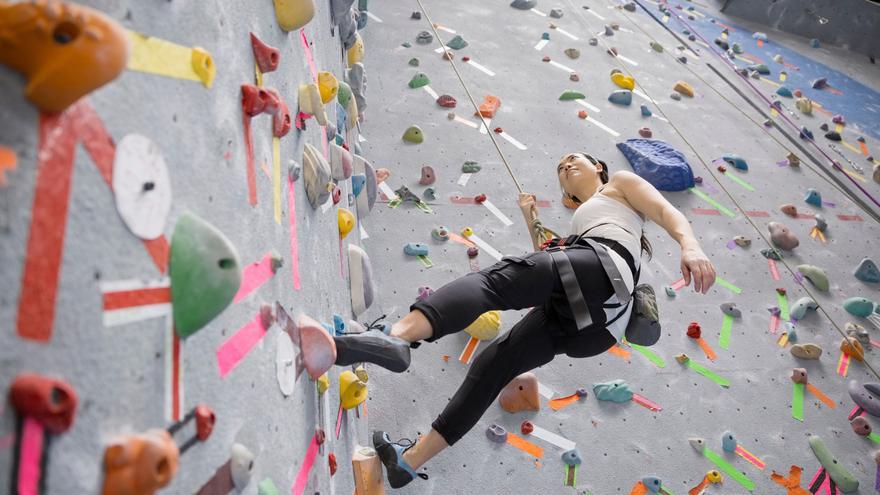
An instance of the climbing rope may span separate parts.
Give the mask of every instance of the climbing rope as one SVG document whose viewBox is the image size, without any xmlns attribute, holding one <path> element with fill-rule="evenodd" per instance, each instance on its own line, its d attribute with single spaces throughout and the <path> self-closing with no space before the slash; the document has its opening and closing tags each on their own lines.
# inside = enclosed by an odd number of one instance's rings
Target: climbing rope
<svg viewBox="0 0 880 495">
<path fill-rule="evenodd" d="M 645 87 L 638 85 L 642 91 L 667 120 L 674 131 L 685 143 L 699 160 L 703 166 L 743 216 L 770 249 L 776 249 L 763 232 L 745 212 L 744 208 L 724 185 L 722 181 L 717 180 L 714 172 L 702 156 L 657 103 Z M 846 334 L 832 318 L 805 283 L 800 285 L 816 304 L 818 309 L 828 320 L 836 331 L 844 338 L 848 338 Z M 576 9 L 571 0 L 565 0 L 586 26 L 588 33 L 594 32 L 590 23 L 580 10 Z M 617 57 L 613 56 L 617 65 L 629 76 L 636 80 L 634 75 Z M 866 358 L 862 361 L 865 365 L 878 380 L 880 375 L 870 364 Z M 781 262 L 792 276 L 795 277 L 795 270 L 781 256 Z M 597 35 L 597 39 L 609 53 L 613 53 L 608 45 Z"/>
</svg>

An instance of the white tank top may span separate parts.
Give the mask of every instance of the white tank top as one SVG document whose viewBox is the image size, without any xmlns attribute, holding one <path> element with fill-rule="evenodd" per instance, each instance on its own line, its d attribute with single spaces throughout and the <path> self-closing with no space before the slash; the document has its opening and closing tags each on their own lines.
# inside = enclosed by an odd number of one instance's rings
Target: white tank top
<svg viewBox="0 0 880 495">
<path fill-rule="evenodd" d="M 589 230 L 587 237 L 600 237 L 610 239 L 618 242 L 630 252 L 635 263 L 639 266 L 640 252 L 640 242 L 644 221 L 638 213 L 624 204 L 598 192 L 576 209 L 571 222 L 571 233 L 577 235 Z"/>
</svg>

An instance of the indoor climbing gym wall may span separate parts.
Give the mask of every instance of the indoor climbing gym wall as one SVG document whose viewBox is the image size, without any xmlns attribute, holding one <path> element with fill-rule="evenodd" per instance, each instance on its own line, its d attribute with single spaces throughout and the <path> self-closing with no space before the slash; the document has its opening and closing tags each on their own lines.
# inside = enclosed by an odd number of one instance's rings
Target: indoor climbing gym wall
<svg viewBox="0 0 880 495">
<path fill-rule="evenodd" d="M 375 172 L 356 140 L 365 105 L 363 15 L 353 1 L 274 0 L 212 2 L 99 0 L 79 1 L 0 2 L 0 301 L 0 466 L 2 490 L 17 494 L 276 494 L 353 493 L 352 456 L 373 467 L 374 453 L 367 450 L 366 370 L 335 370 L 332 332 L 343 329 L 373 301 L 369 259 L 361 247 L 359 224 L 367 218 L 375 200 Z"/>
<path fill-rule="evenodd" d="M 880 72 L 867 56 L 723 15 L 713 1 L 509 0 L 482 2 L 408 1 L 370 3 L 367 31 L 370 109 L 377 109 L 362 126 L 365 152 L 384 177 L 366 241 L 380 293 L 370 314 L 398 319 L 416 299 L 467 273 L 533 250 L 516 200 L 518 187 L 537 196 L 540 218 L 547 227 L 568 235 L 572 211 L 563 205 L 555 167 L 564 154 L 581 150 L 607 162 L 612 171 L 635 171 L 653 183 L 686 216 L 717 271 L 717 281 L 706 296 L 682 286 L 678 245 L 655 223 L 645 227 L 655 256 L 642 259 L 641 279 L 655 288 L 662 330 L 658 344 L 647 348 L 622 342 L 601 356 L 579 360 L 562 355 L 502 391 L 522 399 L 514 406 L 495 400 L 472 432 L 420 469 L 430 479 L 413 481 L 399 493 L 644 494 L 739 494 L 874 493 L 878 470 L 877 399 L 880 366 L 877 264 L 880 260 L 880 170 L 874 158 L 880 153 Z M 370 428 L 388 431 L 393 440 L 426 434 L 490 339 L 502 338 L 525 312 L 486 314 L 466 331 L 413 350 L 410 370 L 400 375 L 378 369 L 370 375 Z M 843 29 L 853 20 L 825 13 L 834 29 Z"/>
</svg>

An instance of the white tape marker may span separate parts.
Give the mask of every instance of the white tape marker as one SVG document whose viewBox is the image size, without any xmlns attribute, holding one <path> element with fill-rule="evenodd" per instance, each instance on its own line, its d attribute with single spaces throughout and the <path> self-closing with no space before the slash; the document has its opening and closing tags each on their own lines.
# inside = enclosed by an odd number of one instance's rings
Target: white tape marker
<svg viewBox="0 0 880 495">
<path fill-rule="evenodd" d="M 362 224 L 359 224 L 360 237 L 361 241 L 369 238 L 369 236 L 367 232 L 364 228 Z"/>
<path fill-rule="evenodd" d="M 440 96 L 428 85 L 426 85 L 422 87 L 424 90 L 426 92 L 436 100 Z"/>
<path fill-rule="evenodd" d="M 378 185 L 379 190 L 387 197 L 389 202 L 398 199 L 398 195 L 388 186 L 386 182 L 382 181 Z"/>
<path fill-rule="evenodd" d="M 617 58 L 634 66 L 638 66 L 639 65 L 638 62 L 637 62 L 622 55 L 617 55 Z"/>
<path fill-rule="evenodd" d="M 550 400 L 553 398 L 554 392 L 551 388 L 545 385 L 539 381 L 538 386 L 538 390 L 539 394 L 545 398 L 545 399 Z"/>
<path fill-rule="evenodd" d="M 557 62 L 553 60 L 549 61 L 549 64 L 567 72 L 568 73 L 575 72 L 575 70 L 571 68 Z"/>
<path fill-rule="evenodd" d="M 525 145 L 505 132 L 502 132 L 498 134 L 506 140 L 512 144 L 517 148 L 524 151 L 528 149 Z"/>
<path fill-rule="evenodd" d="M 562 34 L 569 37 L 571 39 L 578 42 L 579 38 L 578 37 L 568 32 L 561 28 L 557 28 L 556 30 Z"/>
<path fill-rule="evenodd" d="M 490 201 L 487 198 L 482 204 L 502 222 L 505 226 L 509 226 L 514 223 Z"/>
<path fill-rule="evenodd" d="M 434 25 L 436 29 L 444 31 L 451 34 L 457 34 L 457 31 L 456 31 L 452 29 L 441 25 L 436 24 Z"/>
<path fill-rule="evenodd" d="M 532 8 L 531 11 L 534 12 L 534 13 L 544 17 L 547 17 L 547 14 L 541 11 L 534 8 Z"/>
<path fill-rule="evenodd" d="M 377 22 L 381 23 L 385 22 L 383 20 L 369 11 L 367 11 L 367 16 Z"/>
<path fill-rule="evenodd" d="M 538 51 L 542 50 L 549 42 L 550 41 L 546 39 L 542 39 L 535 45 L 534 49 Z"/>
<path fill-rule="evenodd" d="M 604 130 L 610 134 L 615 137 L 619 137 L 620 135 L 618 132 L 605 125 L 600 122 L 589 116 L 588 116 L 586 120 L 591 123 Z"/>
<path fill-rule="evenodd" d="M 535 425 L 533 431 L 529 436 L 531 436 L 539 438 L 558 447 L 564 451 L 568 451 L 573 449 L 576 447 L 576 443 L 561 436 Z"/>
<path fill-rule="evenodd" d="M 472 234 L 468 239 L 476 245 L 483 251 L 487 254 L 500 261 L 503 256 L 502 254 L 475 234 Z"/>
<path fill-rule="evenodd" d="M 600 109 L 590 104 L 586 101 L 582 99 L 576 99 L 575 102 L 594 112 L 598 113 L 602 113 Z"/>
<path fill-rule="evenodd" d="M 495 76 L 495 72 L 480 64 L 476 62 L 472 59 L 471 59 L 466 63 L 468 64 L 490 76 L 490 77 L 494 77 Z"/>
<path fill-rule="evenodd" d="M 588 9 L 588 13 L 592 14 L 593 15 L 599 19 L 604 21 L 606 19 L 592 9 Z"/>
<path fill-rule="evenodd" d="M 480 125 L 457 115 L 453 118 L 453 121 L 466 125 L 472 128 L 477 129 Z"/>
<path fill-rule="evenodd" d="M 491 124 L 491 119 L 484 119 L 485 123 L 480 123 L 479 126 L 479 132 L 482 134 L 487 134 L 489 128 Z"/>
<path fill-rule="evenodd" d="M 472 175 L 471 173 L 462 173 L 457 182 L 458 186 L 466 186 L 469 180 Z"/>
</svg>

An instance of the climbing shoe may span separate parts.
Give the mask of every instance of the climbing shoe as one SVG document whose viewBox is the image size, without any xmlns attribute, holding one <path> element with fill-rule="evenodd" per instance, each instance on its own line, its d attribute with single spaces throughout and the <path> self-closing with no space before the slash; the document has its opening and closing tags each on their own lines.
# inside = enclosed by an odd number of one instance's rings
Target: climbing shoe
<svg viewBox="0 0 880 495">
<path fill-rule="evenodd" d="M 415 444 L 411 440 L 405 439 L 398 441 L 397 443 L 391 442 L 390 438 L 386 432 L 380 431 L 373 431 L 373 445 L 378 455 L 386 470 L 386 476 L 391 487 L 397 489 L 406 485 L 418 476 L 424 479 L 428 479 L 428 475 L 423 473 L 416 473 L 403 458 L 403 453 Z"/>
<path fill-rule="evenodd" d="M 337 353 L 335 364 L 339 366 L 345 366 L 357 363 L 367 362 L 375 364 L 394 372 L 400 373 L 406 370 L 410 364 L 410 344 L 405 340 L 385 334 L 380 329 L 372 329 L 362 333 L 345 335 L 334 337 Z"/>
</svg>

